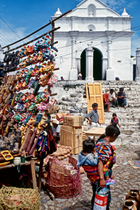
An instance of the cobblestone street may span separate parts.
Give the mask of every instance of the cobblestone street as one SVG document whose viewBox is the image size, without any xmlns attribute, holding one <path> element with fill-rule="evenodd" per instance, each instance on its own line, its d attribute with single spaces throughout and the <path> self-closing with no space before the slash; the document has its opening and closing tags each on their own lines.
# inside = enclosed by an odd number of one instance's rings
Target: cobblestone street
<svg viewBox="0 0 140 210">
<path fill-rule="evenodd" d="M 128 144 L 129 145 L 121 146 L 117 146 L 116 148 L 117 158 L 117 162 L 116 166 L 113 171 L 114 177 L 115 175 L 116 184 L 113 186 L 111 186 L 111 191 L 112 199 L 110 207 L 111 210 L 121 210 L 125 195 L 129 192 L 130 189 L 140 189 L 140 179 L 139 177 L 140 173 L 140 169 L 134 169 L 128 162 L 128 161 L 133 160 L 140 159 L 140 149 L 136 146 L 132 146 Z M 91 205 L 92 191 L 90 183 L 86 176 L 86 174 L 82 174 L 83 190 L 82 194 L 78 197 L 76 198 L 67 200 L 63 199 L 55 199 L 52 201 L 42 190 L 41 195 L 41 210 L 45 209 L 56 210 L 62 209 L 63 210 L 91 210 Z M 77 158 L 77 156 L 74 157 Z"/>
</svg>

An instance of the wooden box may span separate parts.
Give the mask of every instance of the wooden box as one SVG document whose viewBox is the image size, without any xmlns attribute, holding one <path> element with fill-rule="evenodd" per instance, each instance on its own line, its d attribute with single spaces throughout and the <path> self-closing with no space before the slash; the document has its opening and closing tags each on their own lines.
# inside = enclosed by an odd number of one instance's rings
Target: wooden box
<svg viewBox="0 0 140 210">
<path fill-rule="evenodd" d="M 64 125 L 74 127 L 81 127 L 83 125 L 83 121 L 84 121 L 83 117 L 77 116 L 64 116 L 63 123 Z"/>
<path fill-rule="evenodd" d="M 82 149 L 82 144 L 83 140 L 82 135 L 82 127 L 77 128 L 63 125 L 61 126 L 60 139 L 60 145 L 69 146 L 73 147 L 72 148 L 72 153 L 74 154 L 78 154 Z"/>
</svg>

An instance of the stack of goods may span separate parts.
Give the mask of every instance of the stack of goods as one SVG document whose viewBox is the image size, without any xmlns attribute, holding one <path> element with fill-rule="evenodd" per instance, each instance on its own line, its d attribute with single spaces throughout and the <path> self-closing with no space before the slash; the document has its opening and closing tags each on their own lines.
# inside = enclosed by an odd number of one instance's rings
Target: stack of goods
<svg viewBox="0 0 140 210">
<path fill-rule="evenodd" d="M 64 116 L 63 124 L 65 125 L 61 126 L 60 140 L 60 144 L 66 146 L 71 146 L 72 148 L 72 153 L 74 154 L 78 154 L 82 149 L 82 144 L 83 140 L 82 135 L 82 131 L 83 119 L 82 117 L 74 116 Z"/>
<path fill-rule="evenodd" d="M 49 163 L 48 172 L 48 176 L 46 181 L 47 187 L 54 195 L 55 197 L 60 198 L 68 199 L 71 198 L 78 196 L 82 191 L 82 182 L 79 169 L 77 166 L 77 161 L 73 158 L 70 156 L 68 161 L 60 161 L 56 158 L 50 159 Z"/>
<path fill-rule="evenodd" d="M 19 59 L 18 52 L 19 54 L 18 50 L 17 52 L 10 53 L 6 53 L 4 58 L 4 62 L 6 63 L 4 67 L 3 66 L 3 70 L 6 74 L 8 72 L 15 71 L 17 67 L 19 64 Z"/>
<path fill-rule="evenodd" d="M 126 200 L 124 201 L 123 210 L 133 209 L 134 210 L 140 209 L 140 195 L 139 190 L 130 190 L 126 197 Z"/>
<path fill-rule="evenodd" d="M 51 154 L 50 157 L 53 158 L 51 157 L 55 157 L 59 160 L 62 160 L 66 158 L 67 158 L 72 155 L 72 147 L 68 146 L 65 146 L 57 145 L 57 151 Z"/>
<path fill-rule="evenodd" d="M 64 119 L 65 116 L 69 116 L 71 115 L 64 112 L 61 113 L 57 113 L 56 115 L 56 119 L 60 122 L 58 123 L 63 123 Z"/>
<path fill-rule="evenodd" d="M 0 63 L 0 81 L 4 76 L 5 74 L 3 70 L 4 69 L 4 65 L 1 61 Z"/>
<path fill-rule="evenodd" d="M 20 148 L 20 152 L 24 151 L 32 156 L 33 151 L 37 148 L 37 155 L 41 157 L 45 157 L 49 153 L 55 151 L 55 148 L 51 148 L 51 144 L 45 142 L 50 141 L 54 141 L 52 134 L 52 129 L 50 125 L 50 113 L 56 113 L 59 109 L 56 105 L 57 101 L 53 98 L 51 98 L 51 92 L 50 88 L 57 82 L 58 78 L 54 73 L 55 63 L 55 58 L 57 49 L 51 46 L 51 36 L 47 35 L 40 40 L 34 45 L 25 47 L 18 52 L 11 54 L 6 54 L 4 60 L 6 64 L 4 68 L 6 73 L 13 70 L 18 70 L 15 75 L 9 76 L 5 76 L 2 85 L 1 84 L 0 99 L 0 149 L 2 150 L 6 149 L 11 150 Z M 39 92 L 40 87 L 43 87 L 41 92 Z M 30 64 L 32 66 L 30 69 Z"/>
<path fill-rule="evenodd" d="M 0 209 L 3 210 L 15 209 L 20 210 L 27 210 L 25 209 L 32 210 L 39 210 L 40 208 L 40 195 L 37 190 L 31 189 L 26 189 L 10 187 L 3 186 L 0 190 Z"/>
</svg>

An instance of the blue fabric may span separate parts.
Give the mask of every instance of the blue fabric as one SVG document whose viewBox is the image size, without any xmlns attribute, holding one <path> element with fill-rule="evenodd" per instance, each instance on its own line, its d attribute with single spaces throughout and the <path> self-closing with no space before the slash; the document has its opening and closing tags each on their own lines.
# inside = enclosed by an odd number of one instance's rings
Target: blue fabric
<svg viewBox="0 0 140 210">
<path fill-rule="evenodd" d="M 83 165 L 87 165 L 94 166 L 98 165 L 98 155 L 96 154 L 90 153 L 87 155 L 83 155 L 82 152 L 80 152 L 78 158 L 77 165 L 78 167 Z"/>
<path fill-rule="evenodd" d="M 96 111 L 93 109 L 90 113 L 85 116 L 85 118 L 90 118 L 91 119 L 91 123 L 92 122 L 98 123 L 99 115 L 98 116 L 98 111 Z"/>
<path fill-rule="evenodd" d="M 120 96 L 126 96 L 125 92 L 122 92 L 122 95 L 119 91 L 117 95 Z"/>
<path fill-rule="evenodd" d="M 116 102 L 117 104 L 122 105 L 122 103 L 125 107 L 126 105 L 126 99 L 124 98 L 119 99 L 119 97 Z"/>
</svg>

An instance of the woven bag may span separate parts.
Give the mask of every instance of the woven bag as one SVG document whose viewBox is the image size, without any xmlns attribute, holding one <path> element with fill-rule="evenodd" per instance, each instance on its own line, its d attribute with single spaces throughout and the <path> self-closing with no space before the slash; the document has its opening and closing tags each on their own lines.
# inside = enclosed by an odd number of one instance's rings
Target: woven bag
<svg viewBox="0 0 140 210">
<path fill-rule="evenodd" d="M 31 189 L 17 188 L 13 187 L 9 187 L 3 186 L 0 190 L 0 210 L 35 210 L 40 210 L 40 195 L 37 190 Z"/>
<path fill-rule="evenodd" d="M 81 194 L 82 190 L 82 182 L 79 168 L 77 166 L 77 160 L 76 160 L 70 156 L 69 159 L 69 161 L 74 167 L 77 171 L 76 175 L 71 173 L 73 172 L 67 169 L 63 166 L 62 165 L 61 161 L 60 161 L 56 158 L 51 159 L 49 162 L 48 177 L 46 181 L 47 186 L 49 190 L 53 193 L 55 197 L 60 198 L 67 199 L 75 197 Z"/>
</svg>

